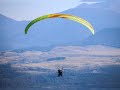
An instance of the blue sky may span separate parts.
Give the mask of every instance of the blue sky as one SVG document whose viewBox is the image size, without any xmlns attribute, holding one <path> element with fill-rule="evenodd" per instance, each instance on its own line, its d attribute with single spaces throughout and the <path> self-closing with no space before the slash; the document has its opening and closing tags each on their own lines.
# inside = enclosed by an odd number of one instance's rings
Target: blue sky
<svg viewBox="0 0 120 90">
<path fill-rule="evenodd" d="M 42 15 L 48 14 L 51 13 L 56 13 L 70 9 L 78 6 L 83 4 L 92 5 L 94 8 L 94 4 L 100 4 L 100 8 L 101 6 L 103 9 L 102 3 L 105 7 L 103 8 L 108 9 L 110 9 L 119 13 L 120 13 L 119 7 L 120 5 L 120 0 L 0 0 L 0 14 L 1 14 L 16 20 L 31 20 Z"/>
</svg>

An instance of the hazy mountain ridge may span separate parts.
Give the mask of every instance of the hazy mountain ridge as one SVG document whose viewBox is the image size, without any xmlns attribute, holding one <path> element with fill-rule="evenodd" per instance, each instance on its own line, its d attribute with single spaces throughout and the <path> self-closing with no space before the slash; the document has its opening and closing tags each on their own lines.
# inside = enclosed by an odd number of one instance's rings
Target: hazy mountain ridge
<svg viewBox="0 0 120 90">
<path fill-rule="evenodd" d="M 108 28 L 104 29 L 98 32 L 94 35 L 89 37 L 85 40 L 83 41 L 83 45 L 103 45 L 107 46 L 116 47 L 120 48 L 120 42 L 119 37 L 120 39 L 120 28 Z"/>
</svg>

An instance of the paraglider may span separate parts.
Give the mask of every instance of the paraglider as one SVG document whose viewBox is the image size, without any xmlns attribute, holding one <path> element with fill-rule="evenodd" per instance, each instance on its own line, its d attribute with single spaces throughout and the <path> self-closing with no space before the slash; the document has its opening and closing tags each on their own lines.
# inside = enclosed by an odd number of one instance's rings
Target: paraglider
<svg viewBox="0 0 120 90">
<path fill-rule="evenodd" d="M 75 21 L 79 23 L 80 23 L 88 28 L 92 33 L 93 35 L 95 33 L 93 27 L 90 23 L 83 19 L 79 17 L 68 14 L 47 14 L 49 15 L 45 15 L 37 18 L 32 21 L 26 26 L 25 30 L 25 34 L 27 34 L 28 31 L 31 26 L 37 22 L 48 18 L 64 18 Z"/>
<path fill-rule="evenodd" d="M 68 14 L 49 14 L 47 15 L 41 16 L 35 19 L 28 24 L 25 29 L 25 34 L 27 34 L 30 27 L 36 23 L 42 20 L 50 18 L 63 18 L 75 21 L 85 26 L 90 30 L 92 34 L 95 34 L 93 26 L 88 22 L 85 20 L 79 17 Z M 58 73 L 57 71 L 58 75 L 58 77 L 62 77 L 63 75 L 63 69 L 58 69 Z"/>
<path fill-rule="evenodd" d="M 58 77 L 62 77 L 63 75 L 63 67 L 61 70 L 59 67 L 58 72 Z"/>
</svg>

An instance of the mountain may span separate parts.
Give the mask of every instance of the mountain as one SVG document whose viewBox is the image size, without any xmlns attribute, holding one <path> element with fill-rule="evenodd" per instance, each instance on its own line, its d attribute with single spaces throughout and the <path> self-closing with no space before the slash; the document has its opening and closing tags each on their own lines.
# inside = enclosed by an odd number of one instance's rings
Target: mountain
<svg viewBox="0 0 120 90">
<path fill-rule="evenodd" d="M 0 50 L 7 50 L 12 49 L 18 44 L 20 44 L 16 42 L 18 42 L 21 41 L 17 39 L 22 37 L 21 36 L 20 34 L 24 32 L 20 30 L 23 30 L 25 26 L 26 24 L 27 26 L 27 23 L 22 21 L 21 22 L 17 21 L 14 20 L 9 18 L 2 15 L 0 15 L 0 28 L 1 26 L 0 31 Z"/>
<path fill-rule="evenodd" d="M 84 5 L 85 6 L 81 6 L 81 5 L 77 7 L 66 11 L 64 13 L 72 14 L 83 18 L 88 21 L 92 24 L 95 30 L 95 32 L 96 32 L 105 28 L 111 28 L 120 26 L 120 14 L 112 11 L 110 10 L 105 9 L 101 8 L 95 8 L 92 6 L 93 7 L 88 7 Z"/>
<path fill-rule="evenodd" d="M 114 47 L 119 47 L 120 49 L 120 39 L 119 41 L 120 37 L 120 28 L 108 28 L 104 29 L 98 32 L 94 35 L 89 37 L 85 40 L 83 41 L 83 45 L 104 45 Z"/>
<path fill-rule="evenodd" d="M 37 23 L 33 26 L 30 29 L 27 35 L 24 34 L 24 30 L 26 26 L 30 21 L 16 21 L 2 15 L 0 15 L 0 44 L 0 50 L 11 50 L 25 48 L 44 47 L 55 46 L 66 45 L 66 43 L 69 43 L 69 45 L 76 45 L 75 43 L 76 41 L 80 41 L 79 44 L 86 38 L 93 34 L 87 29 L 87 28 L 80 24 L 69 20 L 57 18 L 58 19 L 44 20 L 42 21 Z M 91 8 L 78 6 L 78 7 L 67 10 L 61 13 L 71 14 L 82 17 L 83 18 L 90 22 L 94 26 L 95 32 L 97 32 L 105 28 L 109 28 L 118 27 L 120 26 L 120 14 L 113 12 L 109 10 L 97 8 Z"/>
</svg>

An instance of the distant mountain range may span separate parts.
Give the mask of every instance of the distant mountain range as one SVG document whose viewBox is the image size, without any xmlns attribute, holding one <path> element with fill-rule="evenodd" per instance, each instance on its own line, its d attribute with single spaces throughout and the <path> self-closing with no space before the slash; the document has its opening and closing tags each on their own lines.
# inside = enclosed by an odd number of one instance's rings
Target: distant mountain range
<svg viewBox="0 0 120 90">
<path fill-rule="evenodd" d="M 105 29 L 104 29 L 96 33 L 95 35 L 91 36 L 85 40 L 83 41 L 83 45 L 103 45 L 107 46 L 116 47 L 120 48 L 120 28 L 107 28 Z"/>
<path fill-rule="evenodd" d="M 44 20 L 35 24 L 35 25 L 31 27 L 27 35 L 24 34 L 24 30 L 26 26 L 30 21 L 16 21 L 2 15 L 0 15 L 0 50 L 9 50 L 25 48 L 41 47 L 45 47 L 62 45 L 66 45 L 66 43 L 69 43 L 69 45 L 77 45 L 83 43 L 87 45 L 94 44 L 103 44 L 111 46 L 115 46 L 119 47 L 119 37 L 120 33 L 118 36 L 119 31 L 118 29 L 120 26 L 120 14 L 108 10 L 104 10 L 99 8 L 98 9 L 92 8 L 83 8 L 79 6 L 77 7 L 60 13 L 74 14 L 73 15 L 79 16 L 85 19 L 90 22 L 94 26 L 96 34 L 95 36 L 90 36 L 92 35 L 88 29 L 80 24 L 69 20 L 63 19 L 58 19 Z M 102 36 L 110 37 L 112 38 L 107 38 L 107 40 L 109 41 L 105 42 L 106 39 Z M 96 38 L 95 41 L 91 41 L 95 39 L 92 39 L 90 38 Z M 78 41 L 80 42 L 76 44 L 76 41 Z M 109 28 L 109 31 L 108 29 L 106 30 L 105 28 Z M 88 40 L 84 40 L 87 38 L 88 38 Z M 117 29 L 116 31 L 116 27 L 118 27 Z M 98 40 L 102 39 L 101 40 L 101 41 Z M 104 32 L 105 29 L 105 34 Z M 114 31 L 114 35 L 113 33 Z"/>
</svg>

